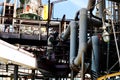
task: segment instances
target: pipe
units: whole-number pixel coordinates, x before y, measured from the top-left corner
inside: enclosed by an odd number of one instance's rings
[[[99,0],[97,1],[98,5],[98,9],[99,13],[98,17],[102,19],[102,17],[105,18],[104,10],[105,8],[105,0]]]
[[[90,62],[92,62],[91,66],[91,70],[94,75],[94,78],[96,78],[92,80],[96,80],[97,77],[98,79],[99,67],[99,41],[98,36],[92,36],[92,50],[93,48],[92,53],[92,61]]]
[[[74,71],[78,72],[79,70],[79,65],[81,64],[82,58],[82,54],[84,54],[86,50],[87,46],[87,9],[83,8],[80,10],[80,14],[79,27],[79,48],[77,57],[72,61],[72,64],[70,64],[71,69]]]
[[[88,15],[87,21],[88,19],[88,25],[91,25],[91,23],[94,23],[94,26],[97,27],[101,27],[102,25],[102,19],[97,17],[92,14],[91,13],[92,18],[91,19]],[[79,15],[80,11],[77,11],[75,15],[74,20],[77,21],[79,20]]]
[[[74,64],[78,66],[81,64],[81,56],[83,52],[82,49],[86,47],[87,43],[87,9],[83,8],[80,10],[80,14],[79,27],[79,49],[78,54],[74,61]],[[81,52],[82,52],[82,53],[81,54]]]
[[[81,11],[77,11],[75,15],[74,20],[77,21],[79,20],[79,12]]]
[[[87,7],[88,11],[92,12],[93,11],[95,6],[96,0],[89,0],[88,5]]]
[[[77,42],[77,28],[75,20],[74,22],[73,20],[70,24],[70,32],[71,30],[70,35],[70,63],[71,65],[74,58],[75,58],[77,49],[76,50]]]
[[[60,35],[60,39],[63,41],[67,39],[68,39],[68,38],[70,34],[70,24],[65,31],[65,32]]]

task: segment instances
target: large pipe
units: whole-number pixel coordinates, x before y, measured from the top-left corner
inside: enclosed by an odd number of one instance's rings
[[[78,54],[74,61],[74,64],[78,66],[81,64],[81,56],[83,53],[82,49],[86,47],[87,43],[87,9],[83,8],[80,10],[80,14],[79,27],[79,49]]]
[[[91,66],[91,70],[94,75],[93,74],[94,78],[93,80],[97,80],[95,79],[98,78],[99,68],[99,41],[98,36],[92,36],[92,50],[93,48],[92,53],[92,61],[90,62],[92,62]]]
[[[70,63],[71,65],[73,60],[76,56],[77,46],[76,48],[77,44],[77,28],[75,20],[74,22],[73,20],[70,24],[70,32],[71,30],[70,35]]]
[[[73,71],[79,71],[79,68],[78,67],[80,66],[82,59],[82,53],[83,55],[87,47],[87,9],[83,8],[80,10],[80,14],[79,27],[79,48],[77,56],[72,62],[71,66],[70,64],[71,69],[73,69]]]

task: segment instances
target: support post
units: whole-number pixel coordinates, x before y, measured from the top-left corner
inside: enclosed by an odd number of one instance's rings
[[[18,65],[15,65],[14,68],[14,80],[18,80]]]
[[[33,69],[32,72],[32,79],[30,80],[35,80],[35,69]]]

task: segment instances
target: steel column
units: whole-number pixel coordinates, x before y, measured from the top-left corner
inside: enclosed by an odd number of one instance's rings
[[[18,65],[15,65],[14,68],[14,80],[18,80]]]

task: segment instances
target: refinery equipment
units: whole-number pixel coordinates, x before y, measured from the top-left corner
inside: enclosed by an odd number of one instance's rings
[[[4,12],[2,16],[0,17],[1,21],[0,30],[0,60],[1,64],[0,66],[5,65],[5,70],[11,74],[9,75],[0,75],[5,78],[5,76],[14,78],[14,80],[23,79],[30,79],[34,80],[36,79],[53,80],[51,79],[60,80],[65,79],[65,80],[69,79],[73,80],[77,78],[83,80],[89,79],[92,80],[120,80],[120,55],[119,51],[120,43],[120,27],[120,0],[88,0],[88,4],[86,8],[82,8],[76,12],[75,16],[73,20],[67,19],[65,15],[63,15],[63,18],[59,20],[59,19],[56,20],[51,17],[53,8],[53,4],[58,2],[61,0],[51,2],[48,0],[48,5],[44,6],[41,1],[42,0],[20,0],[21,4],[19,8],[17,8],[16,17],[13,10],[16,10],[11,8],[8,12],[12,9],[14,15],[10,16],[11,15],[6,15],[4,8],[2,9]],[[20,71],[24,66],[26,70],[27,69],[31,70],[31,72],[25,72],[21,73]],[[44,11],[44,7],[48,11],[47,14],[41,15]],[[14,66],[13,72],[10,71],[9,67],[10,65],[12,70]],[[10,22],[8,24],[6,20],[10,20]],[[6,56],[9,52],[11,56]],[[7,4],[11,1],[7,0]],[[16,5],[12,5],[14,9]],[[19,60],[23,57],[24,60]],[[38,6],[31,7],[35,5]],[[4,51],[4,54],[1,53]],[[12,52],[9,51],[14,51]]]

